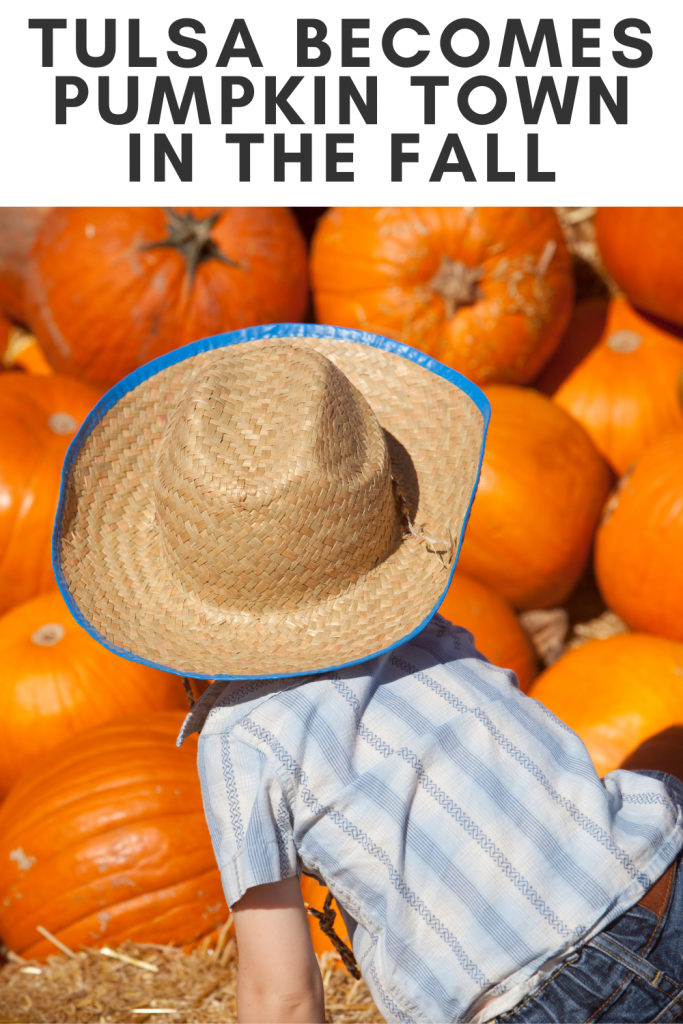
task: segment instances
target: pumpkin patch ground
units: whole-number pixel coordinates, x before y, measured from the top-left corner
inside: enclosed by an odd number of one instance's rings
[[[215,941],[188,954],[172,946],[153,946],[128,942],[114,951],[137,964],[104,955],[93,949],[81,950],[72,957],[56,952],[47,962],[19,961],[9,963],[0,970],[0,1021],[15,1024],[90,1024],[94,1019],[105,1024],[130,1024],[161,1019],[172,1024],[236,1024],[237,960],[234,949],[220,948]],[[331,1024],[381,1024],[385,1020],[375,1006],[366,985],[323,961],[322,972],[327,1021]],[[143,1013],[146,1007],[156,1012]]]
[[[682,211],[629,208],[300,208],[173,208],[0,208],[0,960],[0,1022],[123,1022],[162,1019],[183,1024],[235,1021],[238,953],[203,810],[196,764],[196,737],[174,746],[188,704],[212,684],[156,671],[107,651],[77,624],[56,587],[51,564],[51,537],[65,453],[79,428],[106,389],[157,356],[207,335],[272,322],[305,320],[367,330],[416,348],[483,387],[493,410],[480,478],[457,567],[438,613],[471,632],[483,657],[516,673],[521,690],[556,714],[583,739],[599,775],[618,769],[657,769],[683,776],[683,402]],[[382,1021],[364,982],[350,977],[311,915],[311,934],[323,975],[328,1021]],[[306,876],[301,882],[304,901],[321,911],[327,890]]]

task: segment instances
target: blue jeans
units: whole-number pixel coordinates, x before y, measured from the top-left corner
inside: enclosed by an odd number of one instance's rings
[[[587,1024],[594,1021],[642,1024],[646,1022],[669,1022],[683,1019],[683,867],[680,853],[674,865],[674,880],[659,914],[640,905],[636,905],[616,920],[569,958],[547,979],[518,1005],[495,1020],[509,1024],[552,1024]],[[683,807],[683,785],[677,778],[653,771],[642,771],[647,774],[666,780],[671,794],[679,805]]]

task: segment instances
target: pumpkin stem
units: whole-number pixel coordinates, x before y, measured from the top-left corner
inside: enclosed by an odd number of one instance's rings
[[[165,208],[168,234],[165,239],[142,246],[145,251],[160,248],[172,248],[178,250],[185,259],[190,280],[193,281],[199,264],[215,259],[231,267],[239,268],[240,264],[223,253],[211,236],[211,232],[222,213],[218,212],[202,219],[198,219],[190,212],[181,214],[170,208]]]
[[[39,646],[49,647],[53,646],[63,639],[66,633],[65,627],[60,623],[48,623],[38,628],[31,636],[31,641],[35,644]]]
[[[642,336],[636,332],[631,330],[619,330],[609,335],[606,342],[608,348],[615,352],[627,354],[637,350],[642,345],[643,341]]]
[[[51,414],[48,419],[48,425],[52,432],[58,435],[63,435],[75,432],[78,427],[78,421],[69,413],[59,411]]]
[[[477,285],[484,273],[483,268],[479,267],[471,268],[461,261],[455,261],[447,255],[443,255],[437,272],[428,284],[429,288],[444,300],[446,317],[451,318],[460,306],[473,305],[482,295]]]

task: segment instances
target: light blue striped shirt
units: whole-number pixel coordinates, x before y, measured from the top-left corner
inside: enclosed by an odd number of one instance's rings
[[[249,887],[291,876],[303,869],[325,881],[346,913],[356,957],[379,1008],[389,1021],[484,1021],[516,1005],[560,959],[639,900],[683,846],[683,815],[661,782],[647,776],[616,770],[600,781],[581,740],[540,703],[519,693],[513,673],[492,666],[474,649],[470,634],[436,616],[424,631],[403,646],[358,666],[323,676],[213,685],[188,717],[182,736],[201,727],[198,762],[206,813],[228,903],[232,906]]]

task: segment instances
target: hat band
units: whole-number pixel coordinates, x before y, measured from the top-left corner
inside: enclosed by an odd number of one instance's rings
[[[412,523],[407,503],[395,475],[391,473],[391,480],[401,521],[404,528],[404,536],[411,536],[419,541],[424,542],[428,551],[436,555],[444,568],[448,570],[452,564],[455,552],[455,544],[452,534],[449,528],[449,540],[438,540],[427,536],[420,530],[416,530]]]

